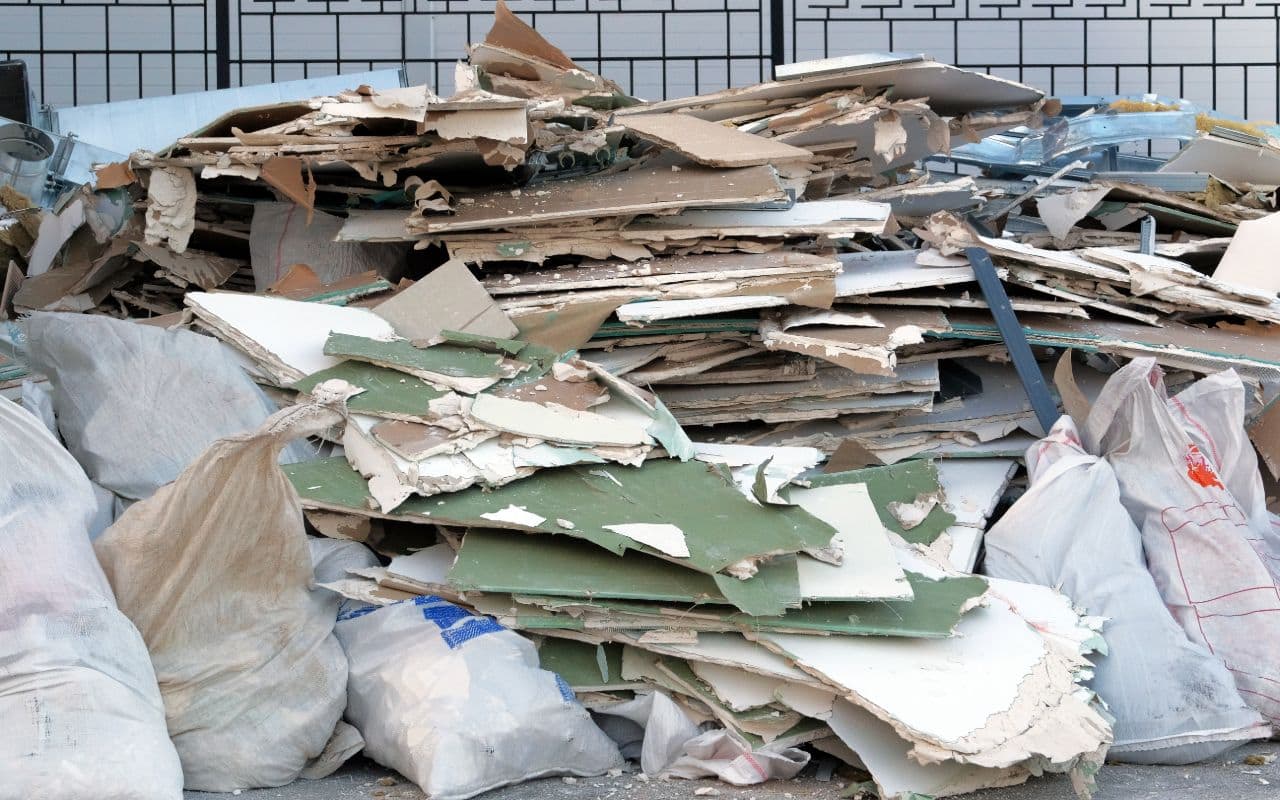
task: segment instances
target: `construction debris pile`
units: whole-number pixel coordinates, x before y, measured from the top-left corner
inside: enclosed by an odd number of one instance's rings
[[[1075,108],[1018,83],[912,56],[840,58],[781,67],[771,82],[694,97],[645,103],[579,66],[499,4],[492,31],[457,68],[457,94],[441,99],[426,86],[371,90],[233,111],[156,153],[140,150],[46,212],[3,189],[0,387],[35,416],[0,400],[0,564],[0,598],[21,611],[0,622],[0,652],[18,655],[0,679],[0,709],[26,720],[24,674],[51,670],[71,684],[113,678],[132,692],[91,707],[40,694],[49,722],[0,734],[0,760],[22,756],[13,796],[176,798],[186,789],[229,791],[327,775],[360,750],[446,800],[545,775],[599,775],[633,761],[644,774],[751,784],[825,771],[884,799],[950,796],[1063,772],[1086,798],[1105,759],[1187,764],[1271,734],[1280,659],[1275,481],[1280,474],[1280,275],[1268,262],[1279,237],[1280,140],[1275,131],[1160,98]],[[145,782],[95,737],[123,719],[135,727]],[[1168,161],[1117,149],[1143,139],[1186,141]],[[93,618],[92,639],[68,641],[69,621]]]

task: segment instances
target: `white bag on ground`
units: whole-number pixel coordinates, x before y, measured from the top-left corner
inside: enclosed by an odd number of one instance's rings
[[[182,772],[165,727],[164,710],[152,665],[140,634],[119,609],[90,545],[87,528],[97,508],[90,482],[75,461],[33,415],[0,397],[0,609],[0,765],[0,800],[181,800]]]
[[[600,726],[619,746],[627,758],[638,760],[644,774],[655,776],[660,774],[684,753],[685,744],[700,734],[699,728],[674,701],[663,692],[654,691],[635,695],[632,699],[594,709],[592,714]]]
[[[1047,437],[1029,449],[1026,457],[1031,487],[985,535],[987,575],[1058,588],[1090,614],[1109,618],[1102,632],[1108,646],[1105,657],[1096,658],[1095,676],[1091,685],[1115,716],[1115,742],[1107,753],[1111,760],[1148,764],[1186,764],[1215,757],[1247,740],[1269,735],[1265,721],[1244,703],[1224,665],[1199,644],[1192,642],[1169,614],[1145,565],[1140,534],[1122,503],[1114,472],[1107,462],[1084,452],[1072,418],[1063,416]]]
[[[366,755],[414,780],[432,800],[460,800],[502,786],[546,775],[599,775],[622,763],[616,747],[592,721],[562,678],[538,667],[538,656],[532,643],[486,617],[477,616],[437,597],[425,596],[379,608],[369,606],[343,615],[335,629],[350,661],[347,717],[366,738]]]
[[[277,408],[247,375],[227,347],[213,338],[181,330],[168,330],[131,321],[80,314],[37,313],[26,324],[28,352],[32,367],[48,376],[53,386],[53,406],[63,441],[94,482],[128,499],[142,499],[172,480],[217,439],[255,429]],[[308,457],[304,444],[291,446],[286,461],[297,461]]]
[[[1135,359],[1109,379],[1088,417],[1087,438],[1112,465],[1120,487],[1121,500],[1141,532],[1147,564],[1166,606],[1192,641],[1203,644],[1226,665],[1245,701],[1273,722],[1280,721],[1280,605],[1276,583],[1261,552],[1271,532],[1270,526],[1257,524],[1228,489],[1214,462],[1231,463],[1231,458],[1216,458],[1213,453],[1236,452],[1237,445],[1202,431],[1204,447],[1191,437],[1169,408],[1160,371],[1152,358]],[[1221,426],[1228,437],[1245,436],[1243,429],[1233,432]]]
[[[789,779],[798,774],[809,762],[810,755],[801,749],[766,746],[753,751],[747,743],[726,729],[700,730],[679,705],[662,691],[640,693],[632,699],[596,708],[592,712],[603,730],[620,745],[625,755],[639,760],[643,772],[647,775],[688,779],[714,777],[736,786],[755,785],[774,779]]]
[[[736,786],[754,785],[776,779],[783,780],[795,777],[809,762],[810,756],[806,751],[795,748],[774,748],[769,746],[753,751],[749,745],[723,728],[705,732],[684,743],[684,754],[662,772],[666,776],[690,779],[713,777]]]
[[[289,439],[323,430],[341,420],[339,413],[320,405],[290,407],[272,416],[257,432],[217,441],[172,483],[129,508],[94,545],[123,610],[138,627],[150,650],[163,696],[171,736],[181,758],[188,789],[216,791],[285,785],[298,777],[313,759],[321,758],[332,767],[332,752],[324,752],[346,703],[347,662],[332,632],[337,603],[329,592],[312,592],[313,568],[297,494],[277,465],[278,453]]]

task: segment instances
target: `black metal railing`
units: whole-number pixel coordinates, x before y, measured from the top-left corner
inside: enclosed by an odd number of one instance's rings
[[[890,50],[927,53],[938,59],[1032,83],[1058,95],[1155,93],[1178,96],[1252,119],[1274,120],[1280,103],[1280,0],[723,0],[512,0],[511,6],[588,69],[603,72],[637,95],[655,98],[702,92],[768,79],[774,64],[852,52]],[[0,0],[0,57],[27,60],[39,100],[55,105],[80,104],[404,65],[411,81],[428,83],[443,93],[452,89],[453,64],[465,55],[466,44],[483,37],[492,16],[493,0]]]

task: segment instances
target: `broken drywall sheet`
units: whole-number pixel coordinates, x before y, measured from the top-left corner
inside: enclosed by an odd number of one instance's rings
[[[422,122],[429,101],[437,99],[426,85],[415,86],[380,89],[361,87],[357,91],[341,93],[337,98],[320,103],[319,111],[325,115],[358,119],[395,119],[413,122]]]
[[[502,0],[497,1],[493,23],[485,39],[485,44],[510,50],[530,56],[565,70],[578,70],[579,68],[571,59],[513,13]]]
[[[622,523],[602,525],[602,528],[634,540],[666,555],[677,558],[688,558],[690,553],[683,531],[678,526],[667,523]]]
[[[622,228],[619,235],[630,240],[641,241],[683,240],[697,238],[756,237],[775,238],[809,235],[824,235],[831,238],[851,238],[860,233],[884,234],[891,224],[892,214],[888,204],[851,200],[824,200],[798,203],[785,210],[710,209],[703,204],[674,216],[663,216],[639,219]]]
[[[475,348],[438,344],[426,347],[416,347],[413,341],[388,334],[366,337],[339,332],[335,329],[321,350],[327,356],[360,361],[397,370],[419,378],[435,387],[472,395],[492,386],[502,379],[510,377],[527,368],[527,363],[509,361],[500,353],[487,353]],[[385,319],[366,311],[390,331],[391,326]]]
[[[696,163],[723,168],[754,166],[811,160],[814,154],[804,149],[740,131],[728,126],[703,120],[689,115],[656,113],[630,116],[621,121],[624,126],[641,137],[656,142],[666,148],[678,152]]]
[[[292,385],[293,389],[308,395],[317,385],[331,379],[342,380],[362,390],[348,400],[347,407],[353,413],[412,422],[434,423],[462,414],[461,396],[449,391],[437,388],[419,378],[400,371],[357,361],[343,361],[335,366],[310,375]]]
[[[373,312],[389,321],[400,336],[410,339],[432,339],[443,330],[450,330],[509,339],[517,335],[517,328],[497,306],[480,283],[461,261],[448,261],[408,288],[374,307]]]
[[[554,192],[545,189],[505,190],[473,195],[473,203],[460,206],[453,215],[412,216],[408,224],[411,230],[433,233],[544,225],[553,222],[656,212],[692,207],[710,207],[771,202],[788,198],[773,168],[765,166],[726,170],[690,166],[676,172],[661,168],[638,169],[612,175],[590,176],[558,183]]]
[[[736,483],[744,496],[754,501],[778,504],[790,504],[779,494],[782,488],[822,461],[823,453],[815,448],[801,447],[761,447],[746,445],[699,442],[693,444],[696,459],[710,464],[722,464],[730,468]],[[764,492],[760,491],[762,480]]]
[[[972,269],[967,263],[957,266],[925,266],[917,263],[918,251],[882,251],[877,252],[838,254],[843,270],[836,280],[836,297],[842,299],[889,292],[971,283],[975,281]]]
[[[958,116],[976,111],[1031,105],[1044,99],[1043,93],[1028,86],[992,75],[967,71],[928,59],[912,63],[894,62],[861,66],[802,77],[795,73],[787,80],[779,80],[690,97],[658,102],[623,111],[619,116],[687,109],[705,119],[726,119],[735,115],[744,104],[766,103],[784,98],[815,96],[832,91],[857,87],[872,89],[893,87],[895,96],[912,98],[928,97],[930,107],[941,115]]]
[[[312,220],[315,208],[316,182],[311,173],[310,164],[297,157],[287,156],[274,156],[263,163],[260,170],[260,178],[286,198],[306,210],[308,225]]]
[[[988,519],[998,503],[1018,467],[1017,461],[1013,459],[941,459],[938,463],[938,477],[944,493],[946,510],[955,516],[957,524],[984,530]]]
[[[815,637],[763,634],[760,642],[795,661],[798,666],[849,692],[847,698],[893,726],[900,736],[913,742],[912,755],[923,764],[950,760],[1001,769],[1035,758],[1054,765],[1070,764],[1083,754],[1095,754],[1110,741],[1110,727],[1075,683],[1077,671],[1088,664],[1080,654],[1070,658],[1049,643],[1003,601],[990,597],[986,606],[975,609],[962,619],[953,638],[929,640]]]
[[[200,321],[247,354],[265,370],[278,387],[288,387],[312,374],[338,365],[339,359],[325,355],[325,344],[332,331],[357,336],[385,339],[395,335],[391,325],[367,309],[337,306],[238,293],[216,293],[192,292],[185,295],[185,302]]]
[[[1272,258],[1275,253],[1280,252],[1280,213],[1273,213],[1260,219],[1244,221],[1239,226],[1213,274],[1213,279],[1230,284],[1235,284],[1269,292],[1273,297],[1280,288],[1280,270],[1276,270]]]
[[[789,494],[791,501],[838,530],[831,545],[844,553],[840,565],[824,563],[805,555],[798,557],[801,596],[808,601],[891,600],[911,599],[912,590],[898,561],[865,484],[848,484],[817,488],[792,488]]]
[[[831,362],[858,374],[893,376],[897,365],[896,351],[900,348],[923,342],[924,333],[942,333],[950,328],[942,312],[919,309],[887,309],[876,315],[877,326],[862,326],[855,316],[853,325],[845,324],[840,314],[813,318],[817,324],[807,325],[791,320],[790,329],[786,328],[787,318],[774,314],[761,315],[759,325],[760,339],[767,350],[792,352]]]
[[[697,677],[709,686],[727,707],[736,711],[745,711],[771,705],[778,702],[777,694],[780,687],[787,685],[785,681],[733,667],[691,660],[686,662]],[[811,691],[818,691],[797,684],[793,685]]]
[[[495,430],[510,434],[567,444],[594,446],[635,447],[653,442],[645,431],[651,419],[641,416],[639,422],[590,411],[577,410],[558,405],[518,400],[487,394],[478,394],[475,399],[469,413],[474,420]]]
[[[866,484],[871,499],[885,528],[910,542],[927,545],[932,543],[940,534],[955,522],[955,517],[936,503],[924,520],[909,530],[889,511],[890,503],[912,503],[921,497],[941,496],[942,492],[936,462],[928,460],[919,460],[881,467],[872,467],[851,471],[813,476],[808,480],[812,488],[857,483]]]
[[[151,170],[148,186],[145,237],[146,243],[154,245],[165,243],[174,253],[182,253],[185,249],[195,226],[195,210],[197,198],[196,179],[191,170],[179,167],[167,167]]]
[[[701,317],[717,314],[789,305],[786,297],[764,295],[697,299],[657,300],[624,304],[614,310],[619,320],[625,323],[641,326],[646,323],[662,320]]]
[[[0,321],[9,319],[11,304],[26,278],[15,262],[10,259],[3,283],[0,289]]]
[[[466,526],[501,527],[579,537],[619,554],[634,548],[663,558],[667,555],[604,528],[624,523],[672,524],[682,530],[690,555],[677,563],[711,574],[741,567],[746,576],[755,572],[754,563],[768,556],[822,549],[829,546],[835,529],[800,509],[788,507],[763,508],[743,498],[733,483],[713,467],[697,462],[657,459],[645,463],[643,470],[611,466],[573,466],[540,472],[534,480],[521,480],[487,491],[476,488],[433,497],[407,499],[392,518],[417,522]],[[341,511],[355,509],[370,515],[369,486],[341,457],[291,465],[286,470],[307,507]],[[547,520],[536,528],[485,520],[479,515],[510,505],[521,507]],[[736,531],[732,541],[726,541],[722,534],[725,529]],[[565,529],[558,520],[570,521],[574,528]]]
[[[455,561],[455,552],[447,544],[436,544],[413,553],[394,556],[386,569],[388,574],[427,587],[444,587],[448,585],[448,574]]]
[[[1036,202],[1039,216],[1055,239],[1059,241],[1065,240],[1075,224],[1086,217],[1089,213],[1111,190],[1107,187],[1092,188],[1054,194],[1038,198]]]
[[[900,736],[891,725],[881,720],[865,709],[847,700],[832,697],[828,713],[819,717],[829,725],[836,736],[850,748],[870,773],[882,798],[905,798],[914,796],[942,798],[984,789],[1016,785],[1026,782],[1033,775],[1029,768],[1019,765],[1002,768],[985,768],[949,761],[921,764],[912,755],[912,744]],[[802,705],[796,698],[797,692],[784,690],[783,701],[785,705]]]
[[[1234,183],[1248,183],[1262,185],[1280,185],[1280,152],[1272,147],[1260,147],[1206,134],[1202,134],[1189,142],[1156,170],[1160,172],[1183,173],[1206,173],[1218,179]]]
[[[542,597],[538,602],[552,610],[569,612],[581,618],[584,613],[601,613],[616,617],[623,609],[601,609],[597,604],[607,600],[635,600],[645,604],[628,618],[628,626],[652,627],[646,623],[655,620],[662,627],[671,627],[674,613],[682,625],[694,624],[685,605],[711,604],[733,606],[748,615],[780,616],[801,604],[795,569],[768,567],[746,581],[686,569],[681,562],[655,558],[635,551],[619,556],[591,543],[568,536],[538,537],[503,531],[474,528],[464,537],[458,560],[450,574],[450,584],[460,591],[506,592],[519,597]],[[700,627],[724,618],[722,614],[697,620]],[[735,625],[719,624],[719,628],[737,629]],[[665,608],[657,603],[683,604]]]
[[[26,276],[32,278],[46,273],[53,264],[55,258],[72,236],[86,222],[85,207],[85,199],[76,198],[57,214],[44,213],[40,217],[39,226],[33,246],[27,256]]]

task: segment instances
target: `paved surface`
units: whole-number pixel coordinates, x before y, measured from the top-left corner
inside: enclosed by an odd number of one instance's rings
[[[1101,772],[1096,800],[1277,800],[1280,796],[1280,761],[1260,767],[1243,763],[1244,756],[1280,753],[1280,742],[1248,745],[1230,754],[1227,759],[1186,767],[1143,767],[1109,764]],[[498,790],[482,796],[482,800],[685,800],[697,797],[695,789],[713,787],[723,800],[806,800],[838,797],[846,782],[839,776],[826,783],[810,778],[739,788],[712,781],[643,781],[632,773],[617,777],[583,778],[570,783],[556,777]],[[322,781],[300,781],[284,788],[241,792],[237,800],[423,800],[424,795],[412,784],[366,760],[359,759]],[[973,800],[1075,800],[1070,783],[1061,776],[1033,780],[1024,786],[966,795]],[[187,800],[228,800],[232,796],[187,792]]]

